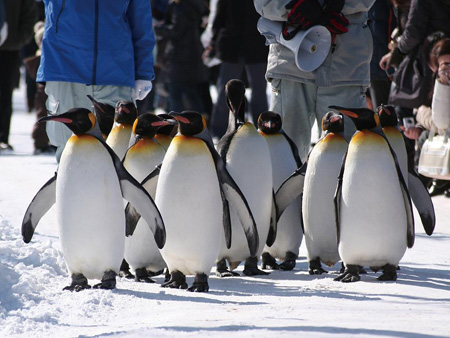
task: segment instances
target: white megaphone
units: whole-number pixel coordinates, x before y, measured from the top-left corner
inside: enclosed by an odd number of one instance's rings
[[[268,20],[268,19],[261,17],[257,24],[257,28],[261,35],[266,37],[266,44],[279,43],[291,50],[294,54],[297,67],[301,70],[306,72],[310,72],[316,69],[323,63],[327,56],[331,46],[331,35],[327,28],[319,25],[314,26],[305,31],[299,31],[292,39],[287,40],[283,37],[282,30],[282,23]]]

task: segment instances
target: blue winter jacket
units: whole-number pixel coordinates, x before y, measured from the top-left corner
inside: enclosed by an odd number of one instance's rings
[[[43,38],[41,61],[37,76],[37,82],[58,81],[80,83],[91,85],[112,85],[134,87],[136,79],[149,80],[154,80],[153,59],[152,51],[155,45],[155,39],[152,27],[152,16],[150,4],[150,0],[44,0],[46,17],[45,30]]]

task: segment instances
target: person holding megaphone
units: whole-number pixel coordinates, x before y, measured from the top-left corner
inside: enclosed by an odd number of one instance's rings
[[[368,11],[376,0],[254,0],[255,8],[262,18],[258,24],[258,29],[266,38],[270,45],[266,75],[266,80],[271,83],[272,92],[269,110],[275,111],[282,116],[284,129],[297,145],[301,159],[305,160],[310,149],[312,127],[316,121],[320,122],[330,105],[336,105],[355,108],[366,107],[365,92],[370,83],[369,67],[373,49],[371,32],[367,25]],[[353,123],[347,118],[344,135],[348,141],[355,131]]]

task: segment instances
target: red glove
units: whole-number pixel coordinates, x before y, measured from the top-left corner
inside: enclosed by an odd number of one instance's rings
[[[290,10],[288,14],[288,20],[287,18],[288,25],[298,25],[303,29],[307,29],[315,25],[323,14],[323,10],[321,6],[317,0],[292,0],[284,7]]]
[[[341,13],[337,12],[332,12],[328,13],[324,13],[321,17],[318,22],[321,25],[325,26],[331,33],[336,34],[342,34],[348,32],[348,28],[346,27],[350,24],[349,23],[348,19]]]

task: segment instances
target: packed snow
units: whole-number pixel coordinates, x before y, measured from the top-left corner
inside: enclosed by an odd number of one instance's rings
[[[437,215],[436,232],[430,237],[425,234],[416,212],[416,243],[412,249],[408,249],[400,263],[401,268],[396,282],[381,282],[376,280],[377,274],[370,272],[355,283],[342,283],[333,281],[339,269],[339,263],[329,269],[329,274],[310,276],[307,271],[306,251],[303,242],[295,269],[291,271],[272,271],[269,276],[218,278],[211,270],[208,293],[191,293],[187,291],[161,288],[163,275],[154,277],[156,284],[143,284],[119,277],[116,290],[86,290],[79,292],[62,291],[70,282],[62,254],[53,207],[41,221],[31,242],[27,245],[22,241],[20,229],[25,210],[38,189],[52,176],[57,167],[54,156],[33,156],[31,130],[36,116],[25,112],[23,89],[14,92],[14,110],[10,142],[16,150],[13,154],[0,154],[0,337],[131,337],[140,336],[163,337],[260,337],[332,337],[450,337],[450,199],[443,196],[433,197]],[[193,283],[193,276],[188,276],[188,284]],[[236,271],[243,272],[240,265]]]

